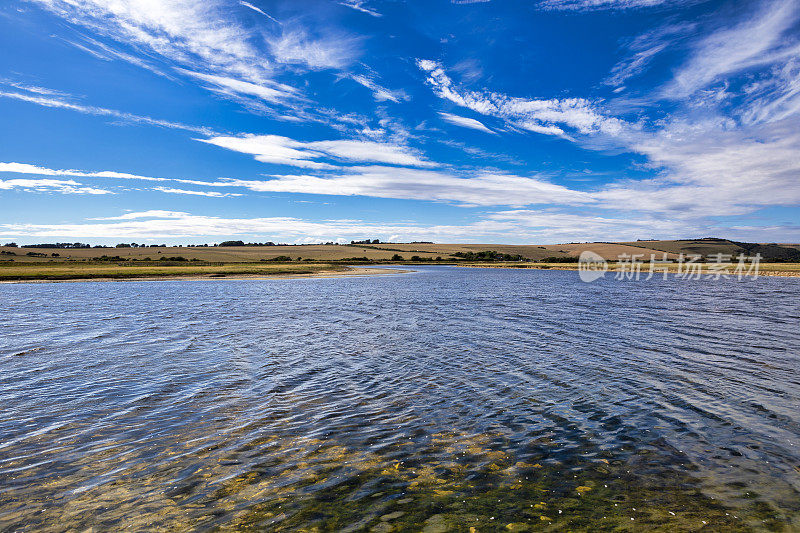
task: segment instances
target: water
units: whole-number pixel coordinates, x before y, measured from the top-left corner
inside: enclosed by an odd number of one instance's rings
[[[656,280],[580,282],[576,272],[422,267],[415,273],[356,278],[36,284],[1,284],[0,351],[0,530],[263,530],[410,531],[631,530],[800,530],[800,279],[764,278],[749,282]]]

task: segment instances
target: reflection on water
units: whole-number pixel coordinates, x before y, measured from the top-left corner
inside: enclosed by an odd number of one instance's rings
[[[581,284],[576,273],[427,267],[416,273],[380,277],[254,281],[82,283],[0,286],[5,308],[0,321],[0,530],[169,530],[446,531],[604,530],[731,531],[800,529],[800,337],[797,280],[600,282]]]

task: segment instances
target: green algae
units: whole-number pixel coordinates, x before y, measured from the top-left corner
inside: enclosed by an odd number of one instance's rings
[[[787,525],[767,503],[735,512],[700,492],[698,481],[657,454],[646,452],[623,459],[583,454],[569,463],[550,460],[547,456],[520,458],[497,445],[497,439],[489,436],[461,436],[440,434],[402,461],[336,446],[316,452],[325,457],[336,456],[341,466],[332,465],[313,482],[308,477],[303,488],[254,505],[220,529],[250,531],[371,531],[375,532],[520,531],[750,531],[754,528],[779,531]],[[279,477],[259,481],[280,484]]]

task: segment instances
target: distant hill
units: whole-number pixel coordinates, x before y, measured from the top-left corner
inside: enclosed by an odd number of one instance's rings
[[[720,253],[736,256],[740,254],[751,256],[759,253],[764,261],[800,261],[800,245],[792,245],[771,243],[767,244],[741,242],[718,238],[702,238],[698,239],[655,241],[641,241],[622,243],[632,246],[638,246],[649,249],[653,249],[674,254],[699,254],[705,256]]]

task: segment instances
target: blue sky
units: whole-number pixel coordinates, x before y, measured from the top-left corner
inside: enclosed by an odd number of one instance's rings
[[[12,0],[0,6],[0,242],[199,243],[234,239],[298,243],[368,238],[401,241],[532,243],[716,236],[760,242],[800,242],[800,0],[751,1],[611,0],[429,0],[251,1],[224,0]]]

